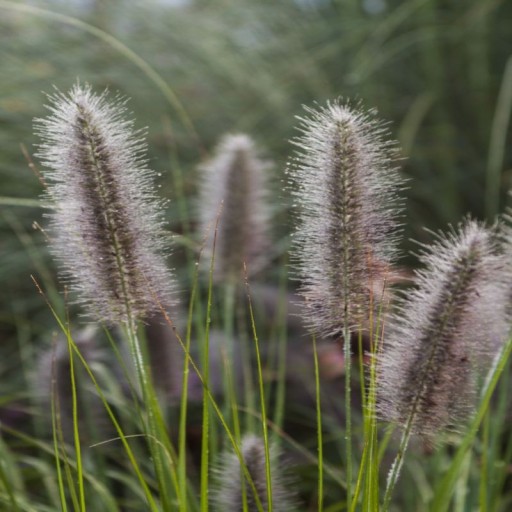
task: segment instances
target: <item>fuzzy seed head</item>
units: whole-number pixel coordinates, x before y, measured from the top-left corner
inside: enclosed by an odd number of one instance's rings
[[[255,512],[259,510],[252,488],[246,480],[238,456],[231,454],[224,454],[221,465],[218,469],[218,486],[214,495],[215,504],[218,511],[243,512],[243,489],[245,485],[247,508],[248,512]],[[264,511],[268,510],[265,455],[265,450],[263,440],[257,436],[247,435],[242,440],[240,450],[247,470],[251,476],[261,504]],[[288,512],[296,509],[294,496],[286,487],[286,482],[278,462],[279,454],[278,450],[271,446],[270,451],[272,502],[272,508],[274,512]]]
[[[36,120],[36,130],[42,140],[37,154],[44,166],[44,176],[48,185],[47,193],[56,208],[49,214],[53,252],[61,264],[63,275],[77,293],[92,318],[114,324],[141,319],[171,304],[169,293],[173,285],[161,253],[165,246],[161,218],[162,204],[155,196],[153,182],[154,173],[147,168],[143,155],[146,149],[142,133],[133,129],[133,121],[126,118],[125,101],[117,97],[112,100],[105,93],[96,96],[89,87],[76,84],[68,94],[58,93],[49,97],[48,117]]]
[[[346,104],[334,102],[316,110],[306,108],[308,117],[299,118],[302,135],[292,142],[298,147],[296,158],[290,162],[288,172],[300,214],[294,244],[295,266],[302,284],[301,292],[306,300],[309,319],[312,330],[323,335],[338,336],[346,327],[352,330],[360,329],[369,316],[370,303],[376,307],[383,294],[386,273],[394,259],[397,228],[396,218],[399,211],[396,193],[403,185],[393,164],[397,156],[394,143],[386,141],[387,129],[376,119],[373,111],[365,113]]]
[[[430,439],[441,430],[456,431],[471,412],[474,406],[478,372],[486,368],[507,337],[509,322],[507,311],[507,291],[503,277],[504,261],[496,252],[495,234],[473,221],[468,221],[457,231],[441,237],[431,247],[425,247],[420,257],[425,269],[417,272],[417,287],[405,293],[398,311],[387,328],[387,333],[382,352],[378,357],[378,377],[377,382],[378,406],[382,419],[404,426],[411,421],[412,431]]]
[[[266,195],[266,181],[265,172],[269,165],[260,159],[252,139],[245,134],[225,135],[219,144],[212,159],[201,167],[203,179],[201,185],[199,211],[201,235],[208,234],[207,253],[212,251],[214,234],[216,238],[214,280],[237,279],[242,275],[244,261],[249,272],[255,272],[263,265],[267,246],[267,237],[268,209],[265,203]],[[217,234],[214,233],[218,219]]]

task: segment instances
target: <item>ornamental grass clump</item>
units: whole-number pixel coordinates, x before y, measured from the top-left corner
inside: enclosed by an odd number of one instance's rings
[[[293,187],[293,193],[300,208],[298,225],[294,243],[295,263],[301,282],[301,291],[308,305],[306,313],[313,331],[320,334],[339,337],[345,330],[356,331],[366,325],[371,313],[371,304],[377,312],[380,299],[384,296],[386,275],[395,258],[398,208],[397,191],[402,188],[402,181],[393,163],[397,156],[395,144],[386,140],[387,131],[384,125],[376,119],[374,111],[364,112],[336,101],[316,110],[307,108],[308,117],[300,118],[301,136],[293,141],[298,148],[296,158],[291,161],[288,171]]]
[[[243,276],[245,263],[249,273],[254,273],[264,265],[268,245],[267,234],[269,216],[266,201],[266,178],[265,173],[269,164],[260,158],[254,143],[250,137],[244,134],[225,135],[218,145],[212,159],[201,166],[202,177],[199,210],[201,236],[209,235],[208,249],[212,251],[213,239],[215,235],[215,266],[213,277],[216,281],[236,280]]]
[[[156,198],[153,185],[154,173],[148,169],[143,154],[146,148],[142,132],[134,130],[132,120],[126,118],[125,100],[118,97],[111,100],[106,93],[95,95],[89,86],[76,84],[68,94],[58,92],[49,98],[49,117],[36,120],[36,129],[42,140],[37,154],[44,166],[43,175],[48,186],[47,193],[54,206],[49,215],[53,253],[60,262],[63,275],[74,290],[92,318],[112,324],[130,322],[150,316],[169,304],[172,279],[162,256],[166,238],[162,231],[162,202]]]

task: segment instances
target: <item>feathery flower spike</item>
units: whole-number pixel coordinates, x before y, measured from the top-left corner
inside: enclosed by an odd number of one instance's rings
[[[404,186],[393,163],[397,156],[394,142],[385,141],[387,130],[375,117],[375,111],[364,112],[336,101],[318,109],[305,108],[309,116],[299,119],[302,135],[292,142],[299,148],[295,159],[291,161],[288,171],[300,211],[299,224],[294,240],[296,266],[302,283],[301,291],[308,305],[309,319],[312,329],[324,335],[337,336],[345,329],[356,330],[367,324],[370,314],[370,303],[376,308],[383,294],[386,275],[394,258],[399,204],[395,193]]]
[[[162,232],[162,203],[155,197],[153,182],[154,173],[147,168],[143,155],[146,148],[142,132],[133,130],[134,121],[126,118],[125,100],[118,97],[110,101],[106,92],[96,96],[89,87],[76,84],[68,94],[58,92],[49,98],[49,117],[36,120],[36,129],[42,140],[37,155],[45,166],[44,175],[48,185],[47,193],[56,206],[49,215],[52,231],[53,252],[62,265],[63,274],[69,281],[92,318],[114,324],[148,317],[159,310],[160,304],[167,306],[171,303],[169,291],[174,285],[161,253],[165,238]]]
[[[219,511],[243,512],[243,488],[245,483],[246,500],[248,512],[259,512],[252,488],[246,480],[238,457],[233,453],[224,453],[221,465],[217,470],[218,474],[218,486],[214,493],[215,509]],[[265,447],[262,439],[253,435],[245,435],[242,440],[240,449],[246,468],[252,479],[264,512],[268,511],[265,454]],[[270,446],[271,481],[272,495],[272,508],[274,512],[289,512],[296,509],[294,496],[286,487],[287,483],[278,464],[279,452],[274,446]]]
[[[200,231],[202,235],[208,232],[212,241],[221,203],[223,203],[216,236],[216,246],[214,279],[239,278],[243,270],[243,262],[247,263],[248,272],[253,272],[261,266],[267,243],[266,237],[268,214],[265,202],[265,174],[268,164],[259,158],[254,144],[249,136],[242,134],[224,136],[217,147],[214,157],[208,162],[202,165],[201,170],[204,178],[202,182],[199,210],[200,220]]]
[[[476,386],[476,371],[485,369],[506,339],[509,327],[507,290],[506,281],[503,277],[505,262],[496,250],[496,234],[473,221],[467,221],[457,232],[453,231],[447,236],[439,236],[438,241],[431,246],[425,246],[421,258],[425,268],[417,273],[417,288],[405,293],[398,312],[389,326],[382,353],[378,356],[378,377],[377,381],[378,405],[381,417],[430,439],[440,430],[457,430],[461,423],[471,412],[474,405]]]

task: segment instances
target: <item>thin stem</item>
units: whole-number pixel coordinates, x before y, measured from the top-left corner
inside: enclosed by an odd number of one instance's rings
[[[226,398],[226,411],[227,419],[229,420],[228,410],[236,417],[233,417],[233,425],[236,433],[239,418],[236,403],[236,390],[233,384],[232,376],[228,367],[234,365],[234,322],[235,298],[238,288],[236,283],[230,279],[225,283],[224,290],[224,333],[225,341],[223,345],[222,355],[223,365],[223,385]],[[238,442],[241,437],[237,437]]]
[[[287,362],[286,360],[287,340],[287,324],[286,319],[288,311],[287,308],[287,287],[286,289],[287,274],[282,272],[280,278],[280,283],[278,295],[278,308],[276,317],[283,320],[278,322],[276,367],[277,375],[276,397],[273,417],[276,425],[282,427],[285,410]]]
[[[218,225],[222,211],[223,204],[221,204],[217,217],[216,222],[213,240],[212,255],[210,263],[206,317],[204,341],[203,368],[203,405],[202,428],[201,453],[200,506],[201,512],[208,512],[208,495],[209,491],[208,487],[209,451],[209,443],[210,405],[206,395],[206,391],[210,384],[209,379],[209,335],[211,320],[212,295],[213,287],[213,276],[215,265],[215,255],[218,229]]]
[[[71,335],[68,330],[67,342],[68,344],[71,384],[72,404],[73,434],[75,447],[77,471],[78,488],[79,492],[80,508],[82,512],[86,512],[85,496],[83,474],[83,469],[81,453],[80,437],[78,427],[78,415],[77,392],[75,373],[74,361],[72,345]]]
[[[187,507],[186,498],[187,492],[187,478],[186,469],[187,451],[186,447],[187,433],[188,390],[189,376],[189,369],[190,365],[189,361],[194,305],[196,298],[198,275],[198,267],[196,267],[191,294],[188,315],[187,327],[185,343],[185,355],[183,365],[182,392],[181,397],[178,442],[178,472],[181,496],[185,498],[180,503],[180,510],[187,512]]]
[[[272,512],[273,503],[272,502],[272,491],[271,470],[270,457],[267,420],[263,376],[258,338],[255,325],[252,303],[248,282],[247,269],[244,262],[244,272],[245,276],[248,300],[251,324],[254,341],[255,345],[257,365],[260,397],[260,402],[265,453],[266,479],[266,484],[268,508],[268,512]]]
[[[346,322],[343,330],[344,352],[345,386],[345,416],[346,414],[345,431],[346,457],[346,498],[347,506],[350,502],[352,493],[352,442],[351,419],[351,347],[350,330]]]
[[[479,508],[480,512],[488,512],[488,499],[489,475],[489,458],[490,444],[489,440],[490,434],[490,414],[488,410],[484,416],[482,438],[482,449],[481,464],[479,494]]]
[[[318,512],[323,512],[324,481],[323,454],[323,440],[322,423],[321,404],[320,381],[317,346],[314,334],[312,338],[314,358],[315,382],[315,394],[316,404],[317,426],[318,461]]]

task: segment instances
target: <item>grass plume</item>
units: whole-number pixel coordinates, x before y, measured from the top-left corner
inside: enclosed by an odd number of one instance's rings
[[[145,145],[142,132],[134,130],[132,120],[126,119],[125,100],[118,97],[111,101],[107,94],[95,95],[89,86],[83,86],[77,83],[67,95],[59,92],[49,97],[49,117],[36,120],[36,129],[42,140],[37,155],[44,166],[43,174],[48,185],[47,194],[55,205],[50,214],[53,252],[62,265],[62,272],[87,308],[91,317],[113,324],[148,316],[159,310],[159,304],[169,304],[172,280],[161,254],[165,238],[162,234],[161,202],[155,197],[153,183],[154,173],[147,168],[144,158]]]
[[[299,148],[296,158],[291,161],[288,172],[294,187],[294,194],[300,207],[298,228],[295,234],[295,253],[296,265],[302,285],[302,292],[308,304],[308,315],[312,328],[318,333],[330,336],[340,336],[344,328],[359,329],[368,319],[372,294],[376,299],[382,296],[385,274],[395,255],[396,218],[398,211],[396,192],[403,185],[392,163],[396,156],[394,143],[385,141],[387,131],[383,124],[376,119],[374,111],[364,112],[345,104],[335,101],[317,109],[306,108],[308,117],[299,118],[302,135],[293,142]],[[380,290],[375,291],[375,283],[381,283]]]
[[[498,253],[496,245],[497,234],[470,220],[445,236],[439,235],[436,243],[425,247],[421,256],[425,269],[417,272],[417,288],[406,293],[399,309],[388,329],[389,334],[378,360],[377,390],[378,410],[382,418],[401,426],[402,436],[398,452],[389,472],[384,500],[384,511],[389,508],[392,492],[400,474],[406,450],[412,433],[420,434],[428,444],[434,443],[441,431],[457,431],[475,408],[478,373],[490,367],[493,356],[500,352],[508,334],[510,325],[507,275],[505,261]]]
[[[385,419],[404,425],[412,420],[412,430],[425,435],[432,435],[441,430],[455,428],[468,414],[474,405],[475,371],[496,353],[506,338],[509,322],[507,314],[507,288],[503,279],[504,261],[497,253],[493,233],[473,221],[469,221],[445,237],[440,236],[435,244],[424,249],[421,258],[425,268],[417,273],[417,287],[407,293],[389,329],[379,364],[378,389],[381,413]]]
[[[246,264],[249,272],[253,273],[262,266],[266,248],[268,244],[267,237],[268,209],[265,203],[266,195],[266,178],[265,173],[269,164],[260,158],[254,143],[250,137],[244,134],[225,135],[217,146],[214,157],[201,167],[203,178],[200,197],[200,234],[212,232],[222,205],[216,238],[215,270],[214,274],[215,280],[238,279],[243,275],[243,265]]]

